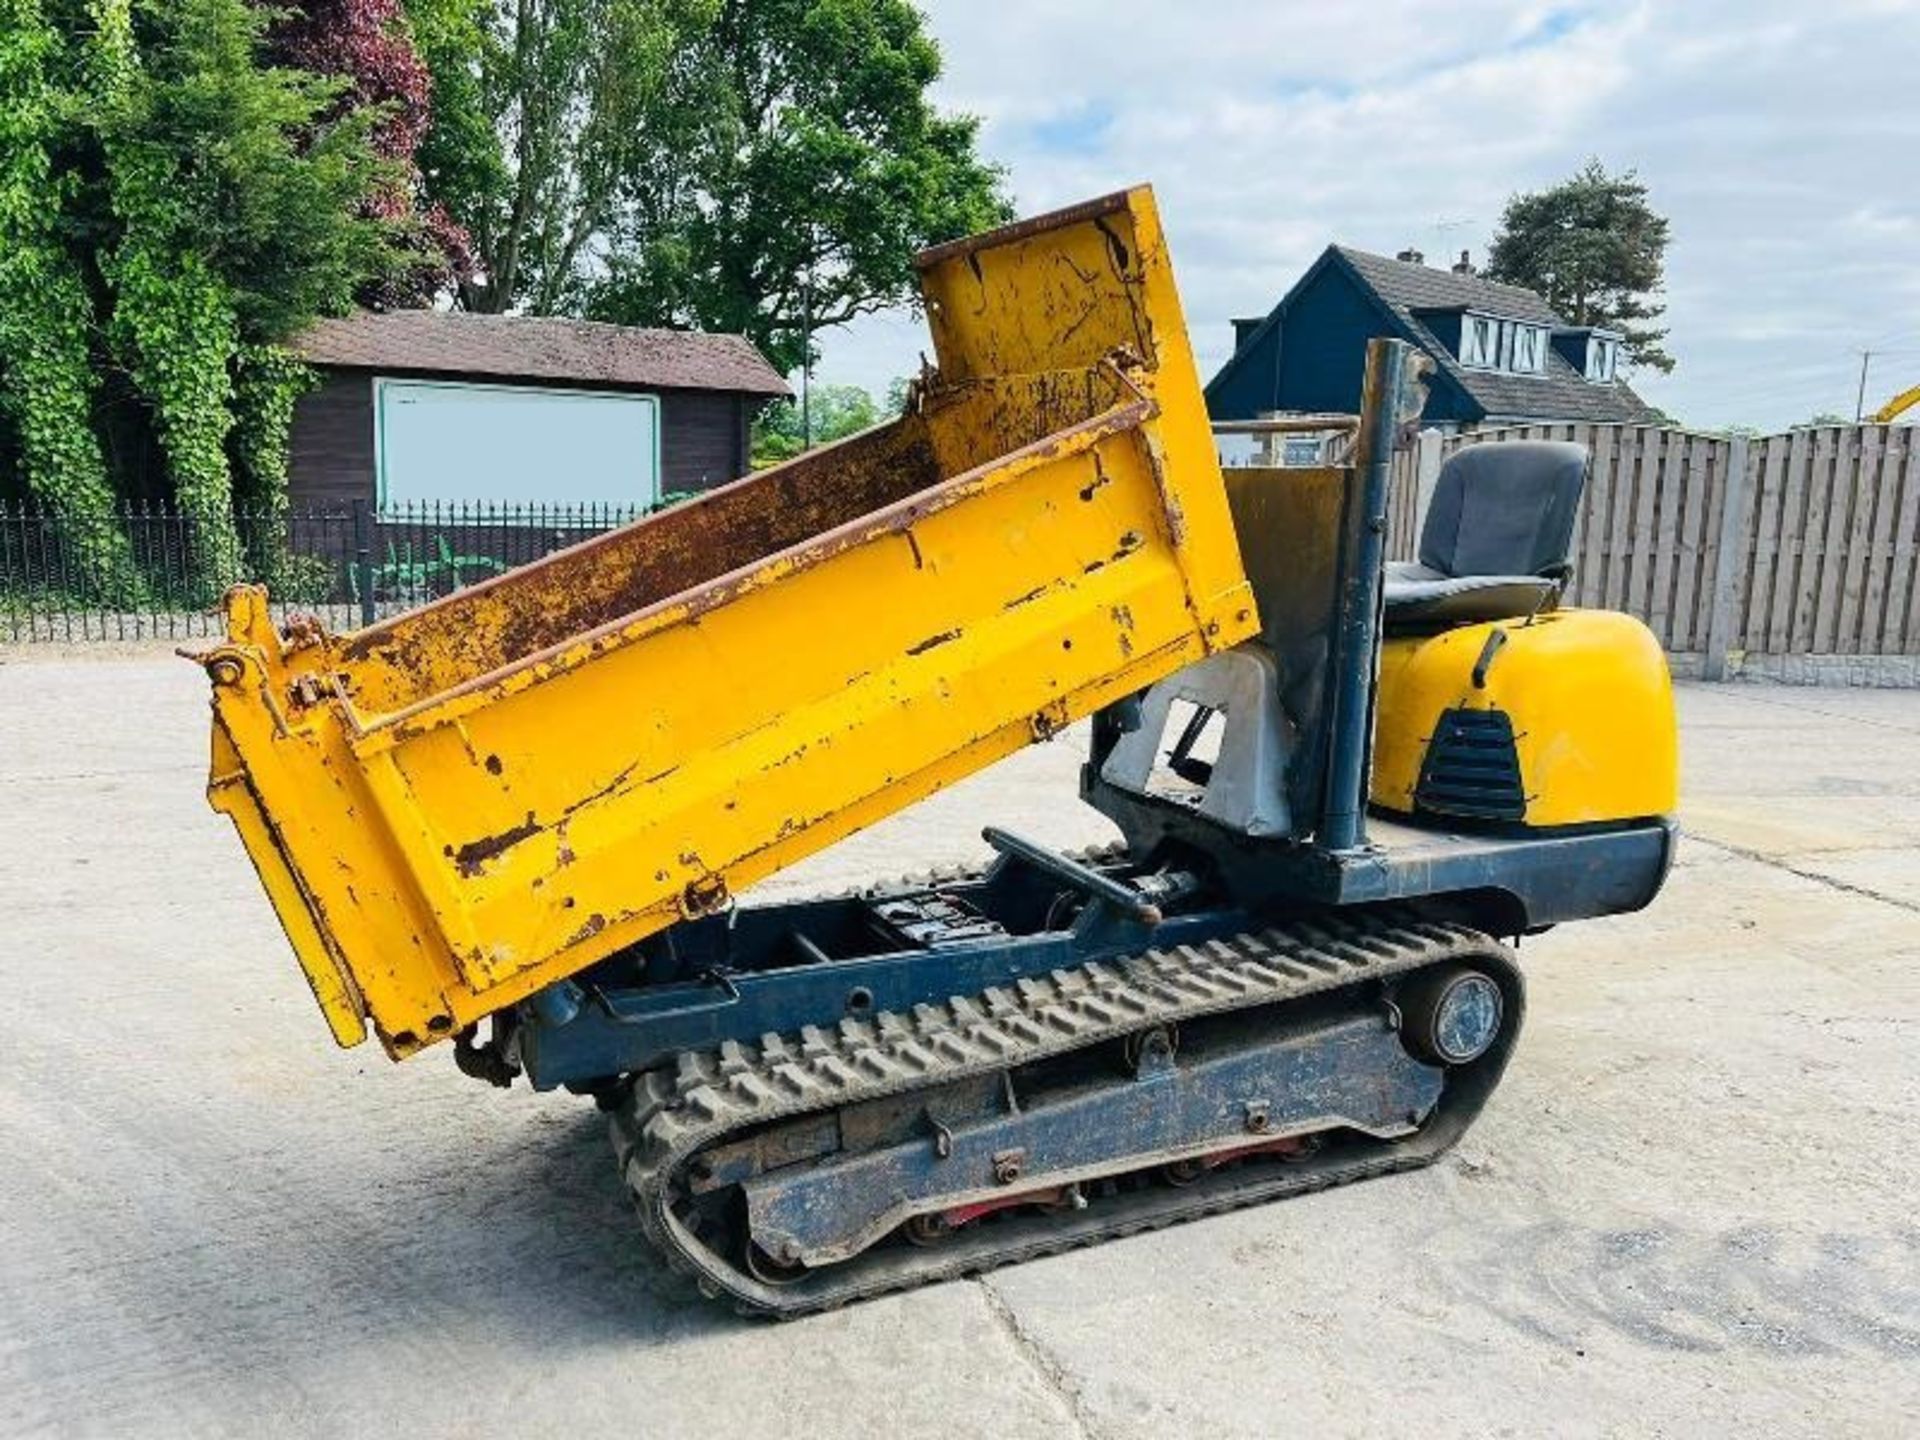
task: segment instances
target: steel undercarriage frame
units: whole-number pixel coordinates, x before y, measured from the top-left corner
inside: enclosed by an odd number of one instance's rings
[[[615,1152],[649,1238],[708,1295],[730,1297],[746,1311],[788,1317],[1254,1203],[1429,1164],[1457,1140],[1497,1083],[1520,1030],[1525,994],[1512,953],[1473,928],[1391,907],[1322,914],[1066,969],[974,996],[682,1054],[638,1078],[612,1108]],[[1440,1043],[1461,990],[1483,997],[1464,1049]],[[885,1177],[901,1194],[878,1194],[860,1178]]]
[[[988,868],[841,896],[752,906],[682,924],[529,1001],[504,1024],[506,1056],[539,1088],[604,1089],[621,1077],[666,1063],[678,1052],[893,1012],[1155,947],[1200,943],[1270,920],[1383,901],[1415,902],[1497,934],[1516,935],[1596,910],[1595,883],[1605,880],[1604,910],[1633,910],[1657,892],[1670,862],[1674,834],[1670,822],[1658,821],[1574,835],[1466,836],[1391,827],[1407,841],[1335,855],[1312,846],[1215,840],[1214,866],[1200,853],[1136,863],[1121,846],[1079,857],[1050,857],[1038,847],[1009,848]],[[1177,894],[1155,922],[1119,899],[1121,888],[1135,885],[1152,895]],[[1179,855],[1171,824],[1161,856]]]
[[[1071,1074],[1034,1094],[1004,1073],[915,1094],[905,1103],[870,1102],[876,1135],[850,1156],[835,1154],[860,1115],[814,1125],[815,1155],[789,1141],[766,1167],[762,1141],[703,1156],[700,1186],[740,1186],[750,1235],[779,1261],[817,1267],[846,1261],[914,1218],[941,1222],[918,1233],[928,1237],[1018,1203],[1063,1210],[1085,1207],[1084,1186],[1113,1174],[1115,1137],[1126,1136],[1128,1168],[1175,1167],[1188,1184],[1218,1155],[1241,1161],[1257,1151],[1287,1160],[1314,1154],[1320,1137],[1340,1128],[1390,1141],[1414,1134],[1440,1101],[1445,1071],[1411,1056],[1381,1011],[1290,1016],[1281,1024],[1243,1011],[1183,1031],[1149,1030],[1128,1056],[1097,1050],[1069,1054]],[[1038,1192],[1026,1183],[1028,1174],[1041,1177]],[[1129,1058],[1131,1078],[1117,1080]]]

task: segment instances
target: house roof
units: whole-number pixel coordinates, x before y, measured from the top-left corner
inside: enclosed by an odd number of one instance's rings
[[[1536,291],[1423,264],[1401,261],[1342,246],[1331,247],[1370,287],[1444,370],[1492,419],[1519,417],[1645,424],[1656,422],[1657,414],[1624,383],[1601,384],[1588,381],[1549,345],[1546,374],[1526,376],[1465,367],[1421,320],[1418,311],[1468,309],[1499,317],[1566,329],[1566,323]]]
[[[1420,318],[1424,312],[1468,310],[1565,329],[1565,323],[1537,292],[1470,274],[1390,258],[1345,246],[1331,244],[1255,330],[1251,331],[1207,387],[1211,395],[1273,327],[1282,323],[1287,306],[1328,264],[1346,270],[1402,330],[1404,336],[1427,350],[1444,376],[1479,406],[1488,420],[1523,418],[1652,424],[1659,418],[1625,383],[1597,384],[1584,379],[1549,345],[1545,375],[1524,376],[1466,368]]]
[[[454,374],[658,389],[720,390],[770,396],[790,395],[790,388],[751,342],[741,335],[630,327],[562,318],[409,310],[359,313],[320,321],[298,338],[294,347],[312,364],[336,368]]]
[[[1478,274],[1461,274],[1419,262],[1400,261],[1338,244],[1333,247],[1384,300],[1395,307],[1409,309],[1473,309],[1501,317],[1559,326],[1565,323],[1537,292],[1521,287],[1493,281]]]

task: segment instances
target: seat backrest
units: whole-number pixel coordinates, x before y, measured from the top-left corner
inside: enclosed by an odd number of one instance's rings
[[[1472,444],[1455,453],[1440,469],[1421,537],[1419,560],[1423,565],[1449,576],[1546,574],[1567,564],[1575,519],[1590,460],[1586,447],[1566,442],[1510,441]]]

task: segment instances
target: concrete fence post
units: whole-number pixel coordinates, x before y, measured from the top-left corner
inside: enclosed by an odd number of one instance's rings
[[[1731,643],[1740,574],[1746,560],[1744,543],[1749,489],[1749,437],[1737,433],[1729,439],[1725,457],[1724,498],[1715,552],[1702,673],[1706,681],[1726,680],[1728,653]]]

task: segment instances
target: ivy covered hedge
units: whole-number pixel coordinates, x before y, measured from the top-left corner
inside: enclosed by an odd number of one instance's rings
[[[115,511],[123,499],[169,498],[192,519],[192,575],[208,598],[243,573],[271,574],[276,556],[246,552],[231,520],[235,504],[283,505],[292,404],[308,378],[284,343],[319,314],[344,312],[360,290],[419,263],[402,226],[375,214],[392,210],[390,169],[369,139],[383,112],[341,103],[345,83],[269,62],[269,27],[280,13],[239,0],[0,0],[0,408],[19,489],[58,515],[78,557],[80,581],[107,603],[137,603],[142,580]],[[119,457],[149,450],[165,458],[159,498],[146,471]],[[147,443],[123,443],[130,427]]]

